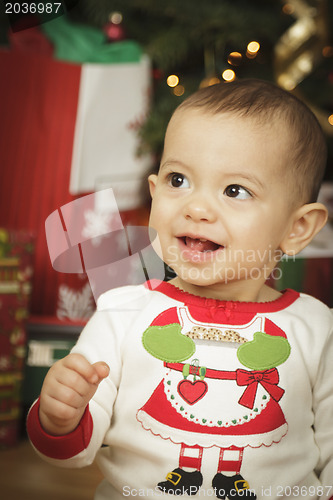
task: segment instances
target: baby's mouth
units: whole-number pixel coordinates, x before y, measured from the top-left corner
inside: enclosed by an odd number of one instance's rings
[[[186,236],[182,238],[185,245],[189,248],[194,251],[201,252],[213,252],[221,248],[223,248],[224,247],[210,240],[208,240],[201,238],[194,238],[187,236]]]

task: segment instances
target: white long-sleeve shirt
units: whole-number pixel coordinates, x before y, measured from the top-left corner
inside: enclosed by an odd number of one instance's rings
[[[105,478],[96,492],[95,500],[118,500],[128,497],[156,498],[164,495],[157,486],[169,472],[178,467],[181,446],[200,446],[203,451],[201,471],[204,481],[195,498],[206,496],[214,497],[212,480],[216,473],[221,448],[235,447],[242,450],[240,473],[258,499],[301,498],[333,498],[333,317],[328,307],[310,296],[287,290],[275,301],[263,303],[221,301],[199,297],[181,291],[169,283],[118,288],[108,292],[99,298],[97,311],[85,327],[72,352],[83,354],[89,362],[104,361],[110,366],[110,374],[100,385],[76,430],[67,436],[53,437],[43,432],[38,419],[38,401],[28,415],[28,431],[33,445],[47,461],[65,467],[80,467],[90,464],[96,457]]]

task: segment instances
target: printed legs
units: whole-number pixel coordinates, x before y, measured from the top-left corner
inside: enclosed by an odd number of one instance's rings
[[[221,448],[220,450],[217,474],[214,477],[212,483],[217,498],[224,500],[225,498],[236,499],[247,498],[256,499],[256,496],[254,492],[250,490],[248,482],[240,475],[240,471],[242,463],[244,448],[231,447],[226,449]]]
[[[225,448],[220,449],[217,472],[213,479],[212,483],[216,497],[222,500],[228,499],[233,500],[237,500],[245,498],[256,499],[255,493],[251,491],[247,482],[240,474],[244,449],[235,447]],[[193,495],[197,494],[203,481],[201,470],[203,448],[199,446],[190,447],[182,444],[179,459],[179,467],[168,473],[165,481],[158,483],[158,488],[167,493],[177,495],[185,494],[189,495]]]
[[[181,495],[185,494],[190,495],[195,495],[202,484],[203,478],[201,472],[201,467],[203,448],[199,446],[190,447],[183,444],[182,443],[179,460],[179,467],[168,473],[165,481],[158,484],[159,489],[170,494]]]

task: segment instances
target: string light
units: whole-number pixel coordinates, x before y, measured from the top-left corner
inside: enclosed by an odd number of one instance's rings
[[[296,85],[297,85],[294,79],[286,73],[284,73],[280,75],[279,76],[277,80],[277,81],[280,86],[289,91],[295,89]]]
[[[331,46],[326,46],[322,49],[322,53],[323,57],[328,58],[333,56],[333,47]]]
[[[248,42],[246,55],[248,58],[255,58],[260,48],[260,46],[259,42],[255,41]]]
[[[283,5],[282,10],[284,14],[288,15],[292,15],[295,11],[294,5],[287,3]]]
[[[179,83],[179,77],[176,75],[169,75],[167,78],[167,84],[168,86],[173,88],[177,86]]]
[[[230,64],[236,66],[240,65],[242,60],[242,54],[239,52],[235,51],[230,53],[227,60],[229,65]]]
[[[172,90],[174,95],[179,96],[183,95],[185,91],[185,87],[184,86],[179,84],[179,77],[176,75],[173,74],[168,76],[166,81],[168,86],[173,89]]]
[[[257,53],[259,51],[260,47],[260,46],[259,42],[255,41],[251,41],[247,46],[247,50],[251,53]]]
[[[121,13],[119,12],[114,12],[112,13],[111,14],[109,18],[110,20],[113,24],[121,24],[123,17]]]
[[[205,88],[220,83],[220,79],[216,76],[210,76],[208,77],[203,79],[200,83],[199,88]]]
[[[210,78],[209,77],[207,84],[209,86],[215,85],[220,83],[220,81],[218,77],[214,76]]]
[[[230,82],[234,80],[235,80],[236,76],[235,72],[231,69],[227,69],[223,71],[222,76],[222,77],[225,81]]]
[[[328,118],[328,120],[329,124],[333,126],[333,114],[331,114]]]
[[[173,88],[173,91],[174,95],[178,96],[182,96],[184,94],[185,90],[184,86],[182,85],[177,85],[177,86]]]

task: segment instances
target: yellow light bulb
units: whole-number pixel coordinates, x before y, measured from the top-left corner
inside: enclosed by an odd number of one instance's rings
[[[295,11],[295,9],[293,5],[288,3],[286,3],[282,8],[283,13],[287,15],[292,15]]]
[[[234,80],[235,80],[236,76],[235,72],[231,69],[227,69],[223,71],[222,76],[222,77],[225,81],[230,82]]]
[[[173,88],[173,91],[174,95],[178,96],[182,96],[184,94],[185,90],[184,86],[182,85],[177,85],[177,86]]]
[[[179,83],[179,77],[176,75],[169,75],[167,79],[167,85],[172,88],[177,86]]]
[[[326,46],[322,49],[322,53],[325,58],[328,58],[333,56],[333,47],[331,46]]]
[[[236,51],[230,53],[227,60],[228,64],[230,64],[236,66],[240,65],[242,60],[242,54]]]
[[[109,18],[112,23],[117,24],[121,24],[123,17],[121,13],[119,12],[114,12],[112,13],[111,13]]]
[[[259,42],[255,41],[251,41],[247,46],[247,51],[251,54],[255,54],[259,51],[260,47],[260,46]]]
[[[328,118],[328,120],[329,124],[333,126],[333,114],[331,114]]]

